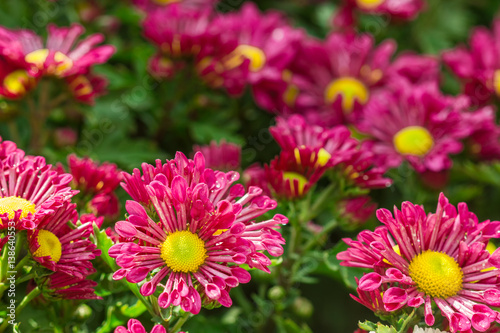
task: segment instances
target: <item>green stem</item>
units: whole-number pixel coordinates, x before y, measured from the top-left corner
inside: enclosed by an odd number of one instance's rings
[[[36,286],[29,294],[24,297],[20,304],[16,308],[16,316],[17,318],[19,314],[24,308],[27,304],[41,293],[41,291],[38,286],[37,288]],[[3,333],[7,327],[9,323],[9,321],[5,317],[4,321],[0,327],[0,333]]]
[[[398,331],[398,333],[404,333],[408,331],[408,328],[413,320],[413,319],[415,315],[416,309],[414,309],[411,313],[404,321],[401,327]]]
[[[20,147],[22,144],[21,139],[15,119],[13,120],[12,120],[7,123],[11,137],[12,141],[16,142]]]
[[[32,290],[29,294],[25,296],[19,305],[16,309],[16,315],[22,311],[27,304],[41,293],[41,291],[38,286]]]
[[[29,280],[35,277],[35,274],[33,273],[31,273],[26,275],[22,277],[21,277],[15,281],[16,286],[17,285]]]
[[[187,312],[180,318],[179,319],[171,330],[169,330],[169,333],[175,333],[179,332],[182,327],[187,320],[191,317],[191,313]]]
[[[8,268],[8,243],[4,245],[1,259],[0,270],[0,283],[2,283],[6,280]]]
[[[123,279],[121,281],[125,284],[140,301],[144,304],[148,311],[152,316],[161,316],[161,314],[155,312],[151,303],[147,301],[147,300],[140,292],[138,288],[131,288],[130,285],[134,285],[133,284]]]
[[[325,225],[321,231],[308,241],[304,247],[304,251],[306,252],[316,245],[323,236],[327,234],[332,230],[338,225],[338,223],[336,219],[332,219],[329,223]]]
[[[23,257],[16,266],[14,270],[15,272],[19,272],[25,265],[30,259],[30,257],[31,256],[27,255]]]

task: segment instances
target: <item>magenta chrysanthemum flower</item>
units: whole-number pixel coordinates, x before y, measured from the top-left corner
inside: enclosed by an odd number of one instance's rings
[[[119,212],[120,207],[118,199],[114,192],[118,186],[122,178],[120,172],[115,164],[105,162],[100,164],[87,157],[83,158],[79,158],[71,154],[68,158],[69,171],[73,177],[72,186],[80,191],[83,196],[89,211],[98,216],[105,216],[109,218],[115,217]],[[62,166],[58,167],[63,170]]]
[[[482,105],[488,103],[495,95],[500,98],[500,20],[495,20],[492,31],[482,27],[477,28],[473,31],[469,41],[470,47],[470,51],[463,47],[458,47],[443,54],[443,60],[459,78],[463,80],[464,84],[464,93],[468,95],[475,104]]]
[[[36,228],[32,230],[28,230],[28,237],[29,249],[32,255],[33,259],[48,269],[57,272],[61,272],[80,279],[84,279],[87,275],[96,272],[90,261],[101,255],[101,251],[88,239],[93,232],[92,221],[88,221],[77,226],[78,215],[76,209],[76,204],[65,202],[57,209],[53,213],[47,214],[41,218]]]
[[[114,331],[114,333],[147,333],[144,327],[141,322],[136,319],[130,319],[127,324],[127,328],[126,328],[122,326],[117,327]],[[164,327],[159,324],[158,324],[153,327],[153,328],[150,333],[166,333],[166,331]]]
[[[21,64],[15,64],[4,57],[0,55],[0,95],[8,99],[19,99],[36,86],[36,78],[28,73],[29,65],[25,63]]]
[[[187,8],[179,4],[173,4],[149,13],[143,24],[144,34],[147,38],[159,47],[160,54],[171,59],[178,59],[195,56],[202,51],[203,46],[208,42],[209,35],[207,31],[214,15],[214,12],[208,8],[200,9]]]
[[[210,32],[218,36],[223,41],[234,41],[234,49],[229,53],[219,54],[215,60],[219,64],[213,67],[213,72],[208,72],[207,68],[203,68],[204,75],[213,74],[222,79],[221,84],[232,94],[240,94],[247,84],[256,85],[262,80],[281,81],[282,73],[294,56],[298,45],[304,37],[304,32],[293,28],[289,26],[282,13],[270,11],[262,14],[255,4],[249,2],[244,4],[240,10],[236,12],[218,16],[212,22]]]
[[[342,217],[347,219],[349,223],[348,227],[355,227],[359,226],[367,221],[373,216],[377,207],[377,204],[373,202],[369,196],[359,196],[361,197],[348,198],[344,199],[339,202],[339,206],[340,214]]]
[[[48,214],[65,202],[69,201],[77,192],[72,190],[68,185],[72,179],[71,175],[52,170],[52,166],[46,164],[44,157],[38,157],[24,158],[24,151],[11,153],[4,161],[0,160],[0,204],[0,229],[6,229],[10,223],[14,223],[16,230],[32,229],[36,227],[41,220]]]
[[[349,28],[355,25],[357,20],[355,18],[355,11],[359,10],[366,13],[381,15],[388,15],[397,19],[410,20],[414,19],[419,12],[423,10],[426,4],[424,0],[344,0],[344,4],[337,13],[334,18],[334,24],[340,27]]]
[[[22,158],[23,156],[24,158],[24,153],[21,149],[17,148],[17,146],[14,142],[10,141],[6,140],[8,141],[3,140],[1,136],[0,137],[0,161],[5,161],[9,155],[15,153]]]
[[[106,162],[99,164],[88,157],[80,158],[74,155],[70,155],[68,158],[68,163],[69,171],[73,177],[73,183],[74,187],[80,190],[83,194],[87,194],[110,193],[116,190],[122,178],[119,170],[115,164]]]
[[[65,78],[70,92],[76,100],[86,104],[93,105],[96,97],[100,96],[105,94],[107,90],[108,80],[104,77],[99,75],[95,75],[90,72],[86,74],[75,75],[69,76]]]
[[[466,149],[476,157],[481,160],[487,160],[487,161],[500,159],[500,127],[496,124],[495,115],[496,114],[495,109],[491,106],[486,106],[474,112],[467,112],[463,114],[465,121],[472,130],[471,134],[466,138]]]
[[[344,239],[349,249],[336,255],[344,266],[373,268],[374,272],[365,275],[358,281],[359,290],[368,291],[375,290],[387,284],[392,284],[384,291],[382,299],[386,311],[395,311],[405,306],[416,308],[423,306],[426,325],[431,326],[435,323],[434,304],[449,322],[451,332],[469,332],[473,328],[481,332],[485,331],[500,317],[500,313],[492,308],[500,305],[499,271],[500,263],[500,249],[491,254],[485,249],[489,239],[500,237],[500,222],[489,220],[479,223],[475,214],[471,213],[465,203],[460,203],[457,208],[449,203],[447,198],[441,193],[435,213],[426,214],[422,206],[404,202],[401,209],[394,208],[394,216],[387,209],[379,209],[376,216],[384,225],[373,232],[366,230],[359,234],[357,240]]]
[[[288,151],[293,151],[297,148],[307,147],[313,149],[319,149],[320,158],[324,158],[330,160],[332,165],[336,165],[352,157],[359,142],[351,137],[351,132],[344,126],[339,126],[329,129],[307,124],[304,118],[299,115],[294,115],[287,119],[278,117],[276,121],[276,126],[272,126],[269,130],[282,149]]]
[[[161,9],[163,7],[169,7],[178,4],[184,7],[191,7],[192,9],[207,8],[213,7],[217,4],[218,0],[133,0],[133,4],[142,10],[146,12],[150,12]]]
[[[436,172],[451,168],[452,162],[448,155],[459,153],[463,147],[459,140],[470,134],[471,129],[464,121],[462,112],[468,105],[467,98],[442,96],[435,84],[431,83],[414,86],[399,80],[399,85],[391,92],[385,91],[373,96],[371,102],[365,108],[362,118],[358,125],[359,130],[374,137],[364,143],[366,149],[375,153],[377,165],[387,168],[396,168],[406,159],[419,173],[428,170]]]
[[[334,161],[319,148],[302,147],[289,151],[283,150],[269,165],[265,165],[265,171],[268,184],[276,196],[291,199],[299,198],[303,196],[315,185],[328,168],[334,167]]]
[[[375,156],[368,148],[367,150],[364,144],[360,146],[358,151],[347,160],[341,164],[345,178],[355,185],[361,188],[369,189],[384,188],[388,187],[392,184],[392,180],[388,178],[384,178],[384,176],[386,169],[375,165]]]
[[[45,295],[58,299],[102,299],[102,297],[96,295],[94,289],[97,285],[97,283],[91,280],[85,279],[87,278],[82,279],[73,275],[62,272],[55,272],[46,278],[43,287]]]
[[[28,72],[33,75],[39,74],[60,77],[64,77],[75,75],[87,74],[92,65],[103,63],[109,59],[114,52],[114,47],[110,45],[96,46],[104,40],[103,34],[95,34],[88,37],[77,45],[74,45],[79,36],[84,32],[84,28],[79,25],[75,24],[68,28],[60,28],[53,25],[48,25],[48,37],[45,46],[40,37],[28,30],[10,30],[0,26],[0,53],[11,61],[21,65],[26,63],[32,66]]]
[[[406,52],[397,57],[387,70],[388,81],[392,81],[393,76],[401,77],[413,84],[422,84],[427,82],[438,83],[440,78],[440,61],[436,56],[417,54]]]
[[[281,95],[287,106],[285,110],[278,109],[277,112],[283,113],[298,113],[303,114],[309,123],[329,127],[341,124],[347,121],[355,121],[358,114],[369,101],[373,90],[384,83],[385,73],[390,63],[390,59],[396,47],[394,41],[387,41],[376,47],[372,36],[367,34],[341,33],[333,33],[322,43],[311,41],[302,44],[298,55],[288,67],[289,72],[283,77],[287,83],[287,90]]]
[[[276,207],[277,203],[261,193],[261,189],[253,187],[246,192],[242,185],[230,186],[240,177],[236,171],[226,173],[206,168],[203,156],[199,151],[191,161],[181,153],[177,153],[175,158],[162,165],[161,170],[151,181],[145,179],[141,185],[151,205],[147,207],[150,213],[138,202],[128,201],[126,205],[129,220],[117,222],[114,229],[125,240],[110,248],[109,253],[121,268],[113,274],[114,279],[127,278],[128,282],[137,283],[146,280],[140,289],[142,294],[147,296],[159,291],[158,301],[161,308],[180,305],[183,310],[197,314],[200,310],[203,302],[216,302],[229,307],[232,303],[228,291],[239,284],[250,281],[250,273],[237,265],[244,264],[269,272],[270,259],[259,251],[266,250],[273,256],[282,255],[284,240],[276,229],[287,222],[287,218],[278,214],[269,220],[258,222],[252,220]],[[139,180],[130,174],[125,180],[125,190],[137,188]]]
[[[228,171],[240,168],[241,166],[241,146],[233,143],[228,143],[224,140],[220,140],[222,141],[218,144],[214,141],[211,142],[210,145],[202,146],[196,145],[193,147],[193,151],[196,152],[200,151],[205,158],[206,167],[213,169],[224,171]]]
[[[258,187],[262,189],[264,194],[268,196],[272,196],[267,179],[266,172],[264,168],[258,163],[254,163],[243,171],[242,179],[247,189],[252,186]]]

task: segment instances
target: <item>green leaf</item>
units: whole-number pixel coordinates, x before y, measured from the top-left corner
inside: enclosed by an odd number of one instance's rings
[[[348,288],[355,290],[357,286],[355,281],[355,277],[360,278],[365,273],[369,271],[368,269],[359,268],[355,267],[348,267],[340,265],[340,260],[337,259],[337,254],[343,251],[347,250],[348,246],[341,240],[337,245],[328,251],[324,252],[324,264],[326,269],[317,271],[321,273],[325,274],[343,282]]]

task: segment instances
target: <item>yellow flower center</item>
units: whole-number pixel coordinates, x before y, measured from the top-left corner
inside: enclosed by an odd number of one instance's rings
[[[58,65],[52,65],[47,69],[47,73],[52,75],[61,76],[70,69],[73,65],[73,61],[66,55],[58,51],[56,51],[54,55],[54,60]],[[44,69],[44,64],[49,54],[49,49],[41,49],[33,51],[25,56],[25,62],[35,65],[40,69]]]
[[[7,91],[14,95],[21,96],[26,93],[26,88],[35,84],[35,79],[28,74],[25,70],[17,70],[12,72],[5,76],[3,83],[3,85]]]
[[[51,232],[46,230],[39,230],[38,237],[37,235],[37,240],[39,247],[33,254],[34,257],[41,257],[50,256],[51,260],[57,263],[60,260],[62,252],[62,247],[58,237]]]
[[[84,76],[83,75],[78,75],[74,80],[73,79],[69,85],[69,89],[73,92],[73,94],[77,97],[88,95],[92,93],[93,89],[92,85],[88,79]]]
[[[386,0],[356,0],[357,6],[363,9],[374,9],[376,8],[384,2]]]
[[[369,92],[366,86],[360,81],[354,78],[350,77],[345,77],[332,81],[327,87],[325,91],[325,100],[327,104],[332,104],[342,95],[342,108],[344,112],[349,113],[353,110],[355,101],[357,101],[363,105],[367,103],[369,98]]]
[[[395,148],[400,154],[406,155],[410,155],[423,156],[427,154],[432,147],[434,143],[433,139],[431,135],[428,130],[420,126],[409,126],[397,132],[393,139]]]
[[[8,213],[9,219],[13,219],[15,215],[15,211],[22,210],[20,218],[24,218],[30,213],[35,214],[36,209],[34,204],[29,201],[19,197],[11,196],[9,197],[0,198],[0,214]]]
[[[181,272],[188,273],[197,271],[200,265],[204,263],[207,256],[204,242],[196,235],[186,230],[181,231],[176,231],[173,233],[168,235],[161,247],[161,257],[165,262],[169,268],[175,272]]]
[[[451,257],[444,253],[436,252],[429,250],[414,257],[409,266],[409,275],[416,284],[419,290],[432,297],[447,298],[456,295],[462,289],[463,273],[457,262]]]
[[[291,191],[295,192],[296,188],[295,190],[294,180],[298,180],[298,184],[297,193],[302,196],[305,187],[308,182],[308,180],[303,176],[297,173],[293,172],[284,172],[283,174],[283,178],[284,180],[288,180],[290,181]]]
[[[494,77],[493,81],[495,93],[500,97],[500,70],[496,70],[494,74]]]
[[[250,60],[249,70],[253,72],[257,72],[263,68],[266,62],[266,57],[264,52],[260,49],[256,47],[249,45],[240,45],[227,57],[229,57],[225,64],[228,69],[232,69],[237,67],[241,65],[246,58]]]

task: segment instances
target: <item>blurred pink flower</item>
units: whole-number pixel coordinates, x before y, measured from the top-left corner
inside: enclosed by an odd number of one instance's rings
[[[452,162],[449,155],[460,153],[464,145],[459,141],[471,133],[471,127],[464,121],[463,112],[468,106],[468,99],[464,97],[451,97],[443,96],[435,83],[427,83],[419,85],[411,85],[399,80],[399,84],[394,84],[392,91],[386,90],[373,96],[369,104],[365,107],[362,118],[358,124],[359,131],[373,137],[364,142],[364,147],[374,153],[377,165],[386,168],[396,168],[406,159],[418,172],[431,171],[439,171],[451,168]]]
[[[443,53],[443,62],[463,81],[464,87],[464,93],[469,96],[474,104],[479,105],[487,104],[494,96],[500,98],[500,20],[496,20],[493,24],[493,32],[483,27],[479,27],[473,30],[469,41],[470,49],[461,46]]]
[[[323,42],[312,40],[306,40],[301,43],[296,55],[282,73],[282,82],[273,88],[255,95],[257,103],[268,110],[281,114],[299,113],[305,117],[308,123],[329,127],[355,121],[363,108],[368,102],[374,89],[384,86],[385,76],[390,64],[390,59],[395,50],[396,46],[390,39],[375,47],[373,37],[368,34],[340,33],[333,33]],[[270,88],[263,85],[264,90]]]
[[[371,14],[382,15],[386,15],[391,19],[408,20],[412,20],[424,9],[426,4],[424,0],[344,0],[344,4],[340,8],[334,17],[333,22],[335,26],[342,28],[353,28],[357,23],[355,12],[359,11]]]
[[[313,149],[319,149],[320,159],[330,160],[334,166],[349,159],[354,155],[357,150],[358,141],[351,137],[351,132],[344,126],[339,126],[329,129],[313,125],[309,125],[303,117],[299,115],[293,115],[287,119],[280,117],[276,117],[276,126],[272,126],[269,130],[282,149],[288,151],[293,151],[297,148],[307,147]]]
[[[243,5],[239,11],[217,16],[210,25],[210,33],[219,36],[220,40],[225,41],[228,47],[233,46],[230,52],[222,53],[218,52],[212,60],[207,56],[201,59],[204,75],[215,75],[231,95],[240,95],[247,85],[256,86],[263,80],[280,81],[282,76],[282,72],[293,58],[298,45],[305,36],[303,31],[292,28],[281,13],[274,11],[261,13],[254,3],[248,2]],[[211,63],[210,72],[204,63]]]
[[[218,0],[132,0],[134,5],[144,11],[148,13],[162,8],[169,7],[173,5],[180,5],[187,8],[196,9],[209,8],[211,7],[215,9],[216,3],[217,5]]]
[[[372,202],[370,196],[362,196],[358,197],[352,198],[347,198],[340,201],[339,204],[340,215],[347,220],[349,226],[359,226],[363,224],[369,220],[374,214],[377,207],[376,203]]]
[[[202,153],[205,158],[206,167],[216,170],[223,171],[227,171],[239,169],[241,166],[241,146],[233,143],[227,143],[223,138],[218,145],[215,141],[211,141],[210,145],[201,146],[197,145],[193,146],[193,150],[195,153],[199,151]]]
[[[73,75],[87,74],[91,66],[103,63],[107,61],[116,50],[112,45],[95,46],[105,40],[102,34],[94,34],[75,45],[75,43],[79,36],[83,34],[84,30],[82,26],[75,24],[68,28],[62,27],[57,27],[52,24],[48,26],[48,36],[45,46],[40,37],[33,32],[28,30],[10,30],[0,26],[0,54],[21,66],[26,63],[31,66],[29,72],[32,76],[40,73],[61,78]]]

